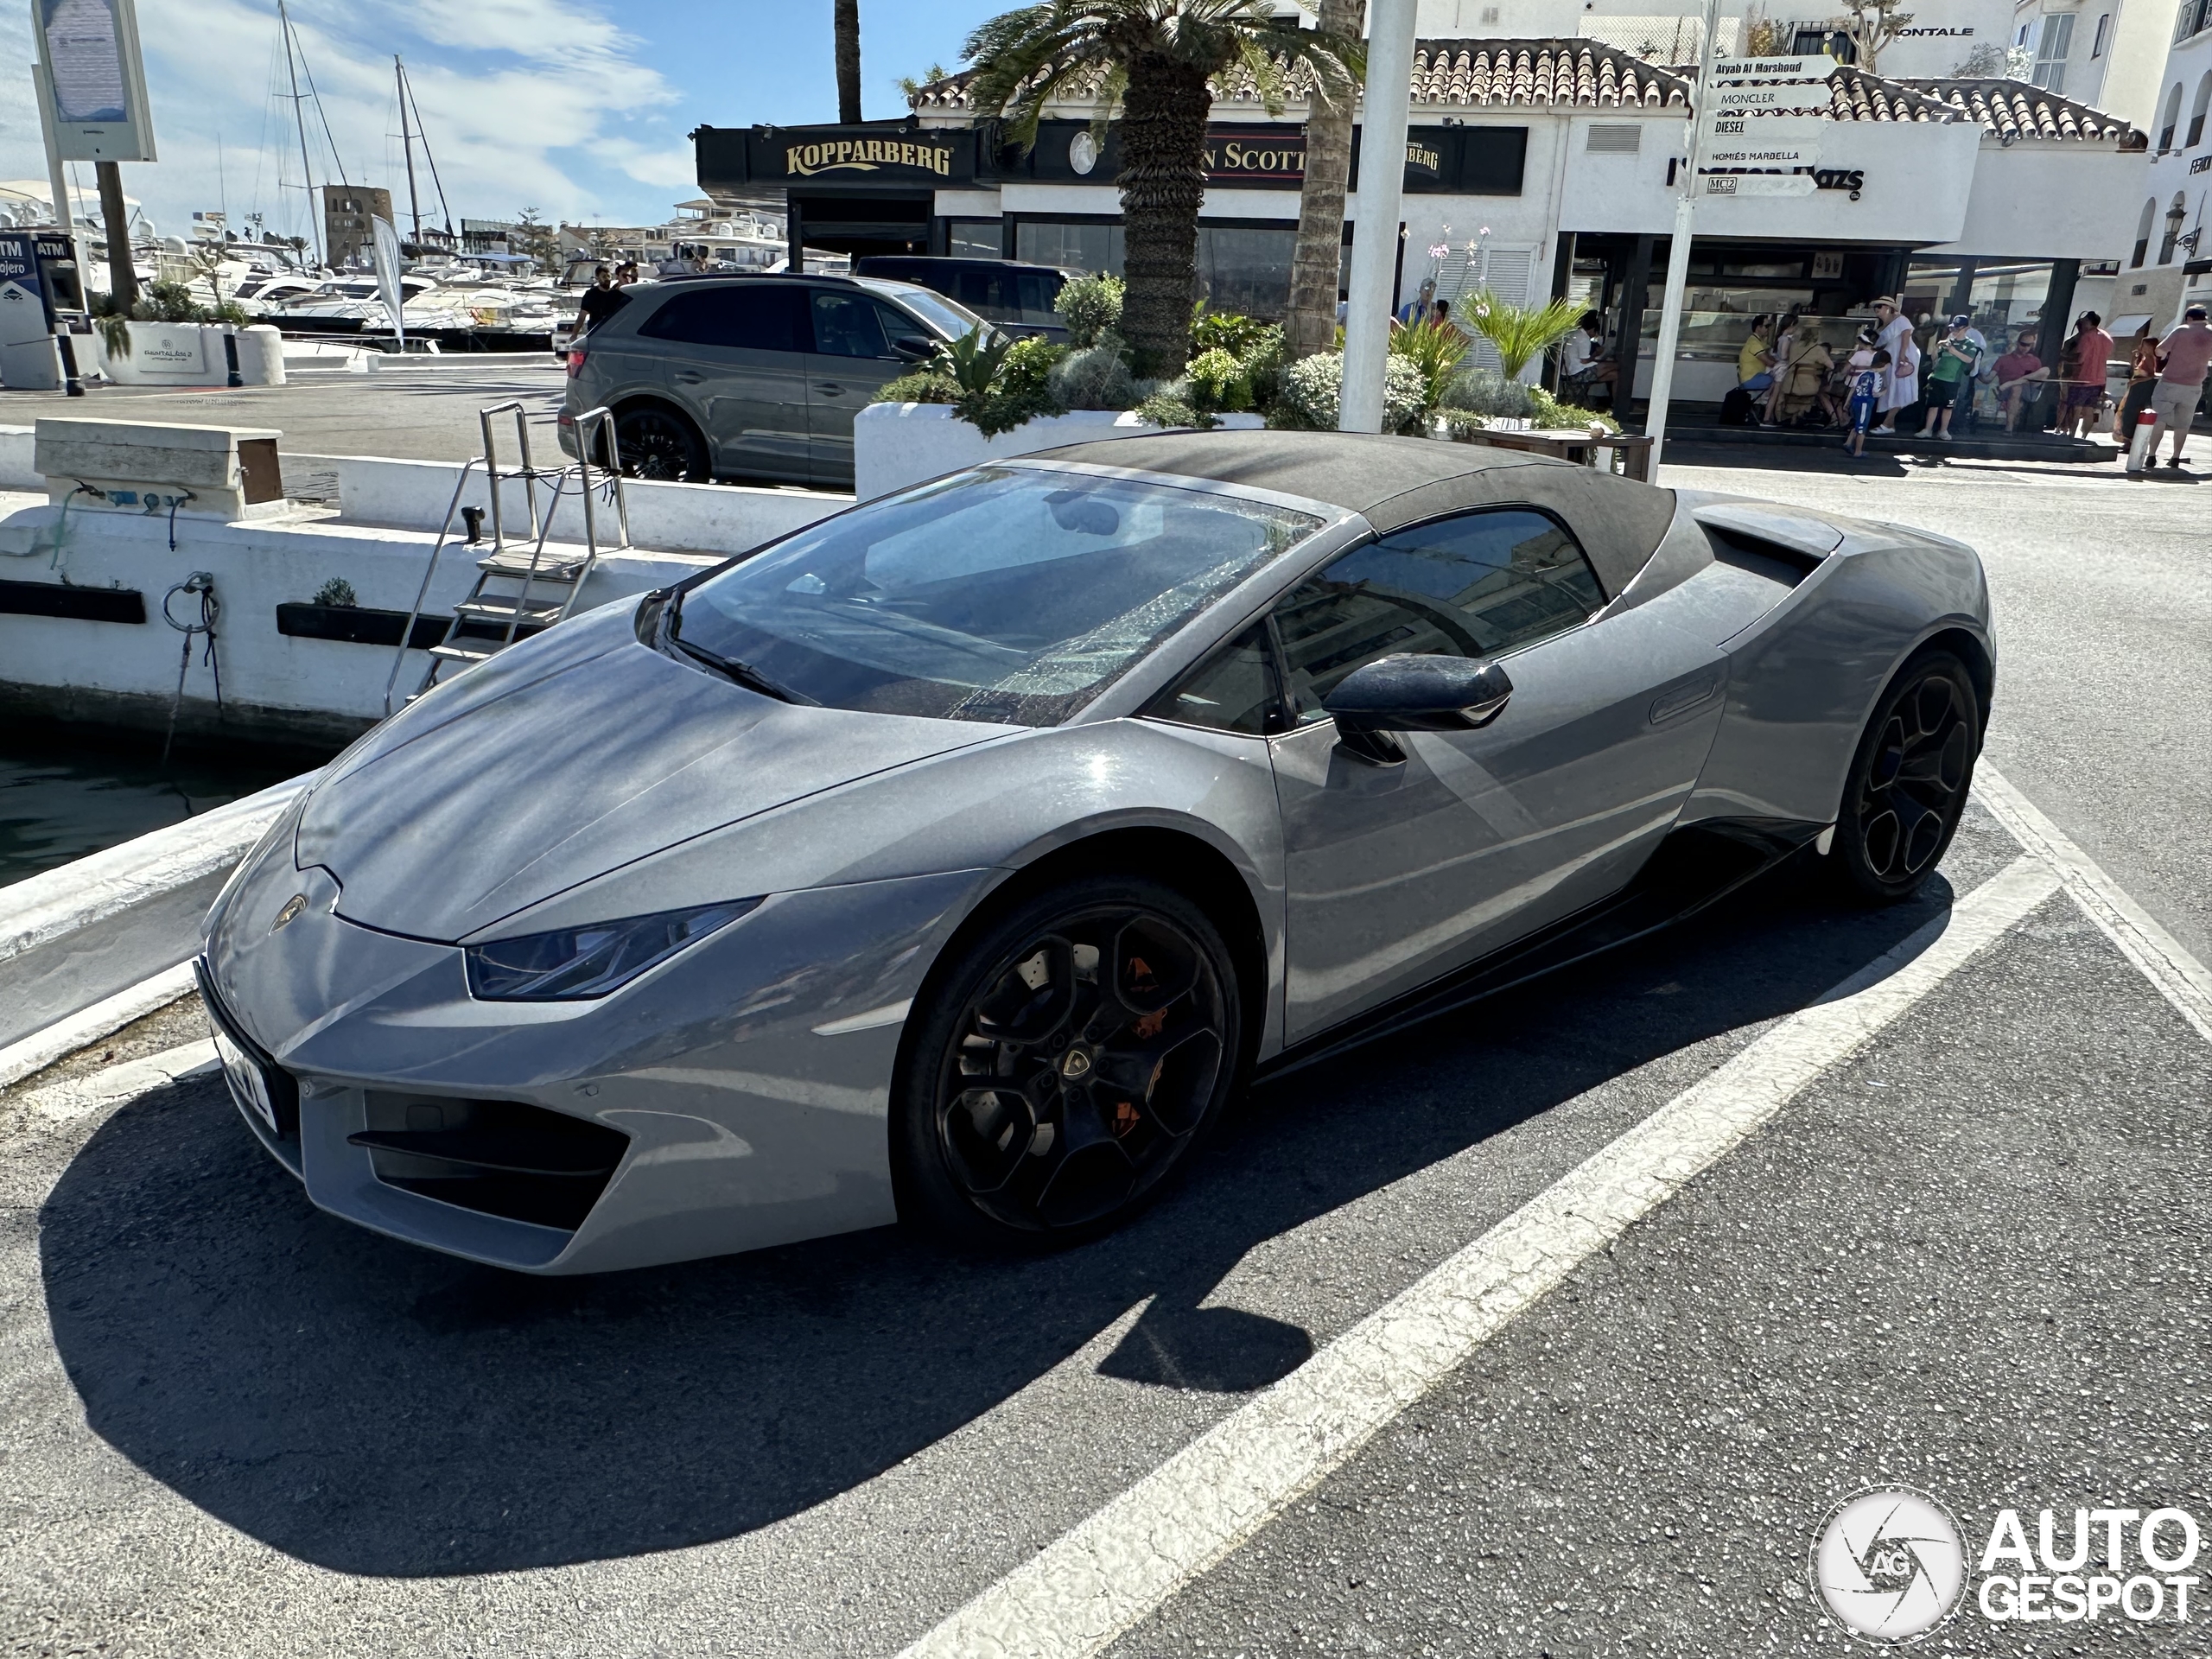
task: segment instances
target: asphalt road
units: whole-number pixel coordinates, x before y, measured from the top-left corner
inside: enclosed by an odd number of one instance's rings
[[[1799,1032],[1826,991],[1876,963],[1872,995],[1916,970],[1896,964],[2018,875],[2021,844],[1978,804],[1929,891],[1893,912],[1839,906],[1808,859],[1661,939],[1257,1092],[1168,1200],[1116,1238],[1039,1261],[977,1262],[891,1230],[587,1282],[522,1281],[409,1249],[320,1216],[249,1138],[212,1076],[187,1074],[198,1016],[181,1009],[0,1099],[0,1652],[890,1655],[1020,1573],[1049,1571],[1120,1495],[1265,1414],[1270,1382],[1313,1376],[1498,1224]],[[1807,1586],[1806,1551],[1831,1503],[1871,1481],[1922,1486],[1950,1506],[1976,1557],[1998,1510],[2182,1506],[2212,1528],[2204,1462],[2212,1047],[2063,892],[2035,901],[1851,1052],[1814,1065],[1766,1122],[1479,1342],[1346,1459],[1252,1516],[1249,1541],[1165,1594],[1089,1628],[1115,1655],[1841,1653]],[[2124,486],[1947,467],[1940,478],[1721,474],[1718,486],[1819,500],[1973,536],[1989,560],[2004,652],[1990,759],[2176,934],[2205,927],[2202,515],[2187,486]],[[1969,1605],[1929,1646],[1965,1654],[2202,1650],[2201,1633],[2167,1624],[1991,1624]],[[1080,1611],[1015,1635],[1007,1652],[1073,1652]],[[1168,1552],[1191,1518],[1166,1507],[1136,1550]]]
[[[528,406],[534,444],[556,445],[552,426],[565,391],[565,374],[547,353],[483,353],[410,361],[407,368],[362,374],[315,372],[278,387],[222,389],[99,386],[73,400],[64,394],[0,390],[0,424],[30,424],[41,416],[122,420],[142,419],[274,429],[282,433],[280,453],[286,454],[369,454],[405,459],[464,461],[482,452],[479,410],[518,397]],[[512,416],[506,416],[498,437],[512,444]]]

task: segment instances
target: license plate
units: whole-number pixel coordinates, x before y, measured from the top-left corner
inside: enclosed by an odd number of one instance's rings
[[[272,1135],[280,1133],[268,1083],[259,1065],[223,1031],[219,1024],[211,1021],[215,1046],[230,1090],[236,1103],[265,1125]]]

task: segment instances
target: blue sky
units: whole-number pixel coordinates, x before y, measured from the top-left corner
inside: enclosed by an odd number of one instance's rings
[[[686,132],[702,123],[721,125],[831,120],[836,115],[830,0],[633,0],[620,7],[599,0],[299,0],[291,7],[347,178],[391,188],[405,214],[391,54],[404,56],[454,217],[499,219],[533,205],[547,218],[624,224],[658,222],[675,201],[697,194]],[[301,231],[300,165],[289,104],[273,98],[284,73],[274,0],[137,0],[161,162],[124,168],[124,187],[166,233],[182,235],[193,210],[226,207],[234,223],[257,205],[272,230]],[[861,0],[864,114],[876,119],[906,111],[895,79],[938,62],[953,67],[969,30],[1013,0]],[[27,70],[33,51],[25,5],[0,3],[0,180],[43,179],[46,169]],[[329,173],[328,146],[308,111],[318,183]]]

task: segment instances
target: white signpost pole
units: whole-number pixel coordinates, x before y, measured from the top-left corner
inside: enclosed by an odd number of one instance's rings
[[[1657,483],[1681,324],[1696,198],[1711,124],[1707,106],[1711,103],[1721,0],[1706,0],[1699,76],[1693,94],[1694,106],[1688,168],[1681,180],[1671,240],[1645,429],[1651,441],[1647,476]],[[1638,343],[1624,340],[1621,354],[1632,378]]]
[[[1396,301],[1394,290],[1415,30],[1416,0],[1375,0],[1370,10],[1370,34],[1360,136],[1361,166],[1346,316],[1338,430],[1378,434],[1383,428],[1385,378],[1390,324]]]

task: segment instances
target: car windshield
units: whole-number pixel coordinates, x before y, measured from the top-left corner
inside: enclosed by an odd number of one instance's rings
[[[920,315],[947,340],[957,340],[981,327],[988,334],[996,333],[985,320],[957,302],[919,284],[899,282],[880,281],[867,284],[880,294],[894,298]]]
[[[1057,725],[1244,577],[1321,525],[1322,518],[1200,489],[1030,468],[973,469],[870,504],[798,534],[688,591],[675,626],[679,641],[740,664],[800,697],[847,709],[1033,726]]]

